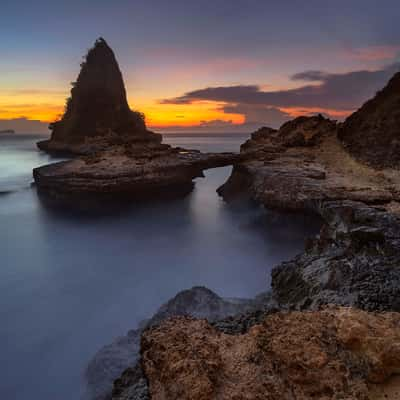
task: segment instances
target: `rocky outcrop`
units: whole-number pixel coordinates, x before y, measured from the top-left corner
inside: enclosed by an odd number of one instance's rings
[[[143,115],[130,109],[127,100],[125,88],[121,72],[113,52],[104,39],[100,38],[95,43],[94,47],[90,49],[81,65],[81,70],[78,77],[71,90],[71,97],[67,99],[64,116],[49,126],[52,131],[51,139],[37,143],[39,148],[46,151],[55,153],[60,152],[84,154],[103,149],[113,143],[122,141],[131,142],[161,142],[161,136],[147,131]]]
[[[393,167],[398,168],[400,165],[400,71],[390,81],[386,87],[382,90],[372,99],[367,102],[356,112],[346,119],[339,131],[339,136],[342,141],[350,153],[360,160],[378,168],[386,168]]]
[[[271,208],[296,211],[315,210],[318,202],[332,200],[346,200],[361,201],[368,204],[387,203],[400,199],[400,192],[397,185],[400,181],[395,171],[377,171],[354,160],[343,148],[337,138],[337,127],[335,122],[320,116],[316,117],[300,117],[283,125],[279,131],[270,131],[264,136],[257,135],[242,145],[241,154],[247,161],[235,166],[231,178],[217,191],[227,200],[244,191],[248,192],[254,199]]]
[[[163,321],[174,316],[189,316],[197,318],[203,318],[213,322],[235,315],[241,315],[254,309],[263,309],[268,306],[270,300],[268,296],[262,296],[253,300],[235,299],[224,299],[205,287],[195,287],[189,290],[182,291],[162,306],[153,317],[141,323],[138,329],[129,331],[127,335],[116,339],[110,344],[100,349],[90,362],[85,375],[88,388],[87,399],[106,400],[111,393],[114,380],[120,377],[116,385],[115,391],[121,391],[123,386],[131,393],[146,393],[147,387],[140,369],[134,368],[140,353],[140,338],[143,331],[150,327],[157,326]],[[139,395],[133,399],[142,399]]]
[[[217,330],[204,320],[196,320],[186,317],[171,319],[145,332],[142,338],[142,362],[116,381],[112,399],[117,400],[147,398],[164,400],[261,399],[296,399],[300,400],[321,399],[375,400],[384,398],[394,400],[398,398],[400,391],[400,381],[396,376],[400,370],[400,315],[396,313],[373,314],[350,308],[329,308],[321,311],[280,313],[268,315],[258,324],[251,327],[246,333],[239,335],[228,335]],[[147,393],[142,389],[147,381],[148,386]]]
[[[192,190],[194,178],[203,176],[203,169],[225,166],[237,162],[241,156],[233,153],[204,153],[177,148],[173,148],[167,145],[141,145],[135,144],[131,146],[125,145],[115,146],[106,151],[68,161],[52,164],[34,169],[33,175],[39,191],[45,198],[56,201],[56,203],[72,207],[92,200],[98,201],[105,200],[139,200],[151,198],[173,197],[188,193]]]
[[[235,166],[232,174],[226,183],[219,189],[219,193],[228,200],[244,192],[252,198],[270,208],[293,211],[315,213],[321,216],[324,222],[320,235],[309,241],[303,254],[274,268],[272,274],[273,295],[280,307],[299,308],[315,308],[323,304],[353,305],[369,310],[400,310],[399,296],[400,278],[400,236],[399,221],[394,212],[399,209],[400,191],[400,177],[395,169],[377,170],[357,161],[342,147],[337,135],[337,125],[321,116],[308,118],[303,117],[287,123],[278,131],[265,129],[257,133],[242,146],[242,154],[246,154],[247,160]]]
[[[272,274],[272,295],[267,308],[256,307],[242,314],[211,322],[186,317],[167,320],[144,331],[141,341],[141,360],[129,369],[114,383],[113,400],[142,399],[219,399],[298,399],[397,400],[400,396],[400,271],[400,177],[396,169],[397,157],[391,153],[386,161],[382,149],[387,139],[380,129],[369,129],[372,138],[360,139],[360,148],[356,150],[356,139],[344,136],[350,119],[342,127],[322,116],[297,118],[278,129],[263,128],[253,134],[241,148],[242,161],[235,165],[231,177],[218,191],[227,201],[245,194],[269,208],[318,214],[324,222],[319,235],[308,241],[304,253],[274,268]],[[392,96],[386,89],[372,103],[378,113],[367,112],[365,118],[385,115],[384,120],[390,124],[397,119]],[[361,112],[354,120],[365,126]],[[342,309],[339,305],[356,307]],[[389,86],[397,86],[396,79]],[[376,148],[365,148],[375,144]]]
[[[85,207],[92,206],[92,200],[134,200],[185,195],[193,189],[193,178],[203,176],[204,169],[230,165],[241,159],[241,155],[231,153],[203,154],[197,151],[175,148],[162,143],[161,135],[149,132],[146,128],[143,115],[131,110],[128,105],[122,75],[112,50],[103,39],[98,39],[93,48],[89,50],[76,83],[74,83],[63,117],[51,125],[52,135],[50,140],[38,142],[39,148],[48,152],[80,155],[77,159],[34,169],[33,175],[42,198],[56,205]]]
[[[275,267],[272,272],[272,286],[275,299],[283,307],[315,309],[325,304],[351,305],[368,310],[391,310],[400,311],[400,219],[395,215],[384,210],[349,201],[322,203],[319,210],[326,223],[317,237],[309,241],[304,252],[292,260]]]

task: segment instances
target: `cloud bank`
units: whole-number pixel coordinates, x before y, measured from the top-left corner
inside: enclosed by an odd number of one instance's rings
[[[362,70],[343,73],[330,73],[318,70],[304,71],[291,76],[291,80],[306,83],[298,88],[276,91],[264,91],[257,85],[242,85],[215,87],[209,87],[189,92],[175,98],[162,100],[161,104],[190,104],[200,101],[213,101],[226,104],[221,109],[226,113],[239,113],[245,116],[245,124],[266,124],[272,126],[278,126],[290,118],[291,110],[295,111],[300,109],[305,112],[321,111],[325,114],[334,118],[343,115],[349,114],[360,106],[382,88],[393,75],[400,70],[400,63],[396,63],[374,71]]]

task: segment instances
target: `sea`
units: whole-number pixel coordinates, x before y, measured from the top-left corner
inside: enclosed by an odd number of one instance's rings
[[[0,136],[0,399],[15,400],[78,400],[84,390],[84,371],[89,361],[99,348],[136,327],[139,322],[155,313],[159,306],[180,291],[195,286],[206,286],[221,296],[247,298],[270,289],[270,270],[280,262],[290,259],[303,249],[305,239],[318,231],[318,223],[305,216],[287,215],[271,211],[250,202],[226,204],[215,191],[230,175],[231,167],[207,170],[204,178],[196,179],[194,191],[182,199],[142,204],[133,204],[126,208],[92,215],[64,209],[53,209],[42,203],[32,182],[32,168],[59,160],[39,151],[34,144],[43,137],[30,134]],[[164,141],[170,144],[205,151],[237,151],[248,136],[236,134],[180,134],[164,135]]]

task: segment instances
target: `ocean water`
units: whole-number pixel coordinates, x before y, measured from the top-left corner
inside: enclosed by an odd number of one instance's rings
[[[181,290],[197,285],[205,285],[225,297],[251,297],[269,288],[271,268],[281,261],[290,258],[303,249],[305,238],[316,232],[318,224],[305,217],[286,216],[265,210],[253,204],[226,205],[215,192],[230,174],[230,167],[208,170],[205,179],[197,179],[194,191],[185,198],[167,202],[139,205],[118,212],[91,216],[47,209],[40,201],[32,184],[31,169],[56,160],[36,150],[35,142],[38,138],[31,135],[0,137],[0,379],[0,399],[31,400],[64,400],[79,399],[82,390],[83,372],[89,360],[100,347],[135,327],[138,322],[154,313],[159,306]],[[236,151],[246,137],[238,135],[212,136],[193,136],[181,134],[166,136],[165,141],[177,145],[211,151]]]

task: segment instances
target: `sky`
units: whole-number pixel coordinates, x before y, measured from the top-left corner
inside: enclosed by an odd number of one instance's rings
[[[275,127],[296,116],[322,113],[334,119],[342,120],[380,89],[400,67],[400,6],[397,0],[337,0],[333,1],[297,0],[229,0],[195,1],[185,0],[106,0],[35,0],[0,0],[0,130],[14,126],[18,129],[46,130],[47,122],[55,120],[62,113],[72,82],[76,80],[82,58],[98,37],[104,37],[115,52],[124,76],[130,107],[145,113],[148,127],[163,132],[249,132],[263,125]]]

